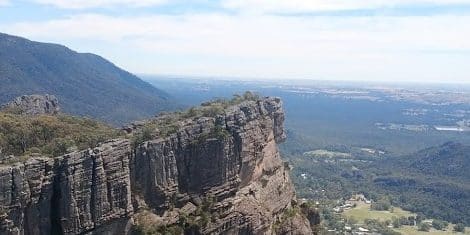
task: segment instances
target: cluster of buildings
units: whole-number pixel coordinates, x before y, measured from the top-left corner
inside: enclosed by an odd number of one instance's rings
[[[333,208],[333,211],[337,213],[341,213],[345,211],[355,207],[358,202],[362,202],[367,204],[371,204],[372,202],[373,201],[368,199],[362,194],[355,194],[357,195],[353,195],[350,199],[345,201],[344,204],[337,206]]]

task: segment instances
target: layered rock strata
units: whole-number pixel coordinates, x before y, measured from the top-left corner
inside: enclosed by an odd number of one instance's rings
[[[295,230],[279,229],[275,226],[287,217],[283,215],[295,205],[295,193],[289,177],[288,165],[282,161],[276,145],[285,139],[283,124],[284,118],[281,101],[276,98],[267,98],[256,101],[246,101],[226,109],[224,114],[213,117],[195,117],[180,121],[178,130],[164,137],[158,137],[136,145],[125,139],[110,140],[96,148],[72,153],[57,158],[31,157],[28,161],[0,167],[0,234],[128,234],[142,232],[145,220],[156,228],[179,227],[181,233],[192,234],[311,234],[310,223],[301,213],[292,218],[296,225]]]

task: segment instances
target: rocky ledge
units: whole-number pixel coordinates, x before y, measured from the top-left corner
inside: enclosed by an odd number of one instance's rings
[[[0,106],[0,109],[6,109],[14,112],[27,115],[36,115],[47,114],[51,115],[56,114],[60,111],[58,100],[55,96],[51,95],[25,95],[16,98],[12,101],[4,105]]]
[[[160,134],[161,130],[153,130],[150,140],[139,142],[122,139],[110,140],[96,148],[72,153],[54,158],[35,156],[25,162],[0,166],[0,234],[297,234],[313,234],[311,227],[318,223],[318,213],[304,206],[297,205],[294,189],[289,177],[289,165],[282,161],[276,145],[285,139],[283,124],[284,116],[281,100],[277,98],[266,99],[246,101],[225,108],[223,113],[217,115],[189,117],[179,121],[176,129],[172,133]]]

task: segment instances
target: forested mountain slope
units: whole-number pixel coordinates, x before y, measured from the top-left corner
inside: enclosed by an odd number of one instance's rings
[[[89,116],[115,124],[121,123],[150,116],[159,111],[171,109],[175,107],[168,94],[143,81],[134,75],[121,69],[105,59],[97,55],[86,53],[78,53],[61,45],[35,42],[22,38],[0,33],[0,104],[11,100],[16,96],[35,94],[49,94],[57,96],[62,103],[63,112],[75,114],[73,115]]]

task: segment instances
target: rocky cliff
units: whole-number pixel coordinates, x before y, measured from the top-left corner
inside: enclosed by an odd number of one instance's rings
[[[123,139],[110,140],[96,148],[68,154],[57,158],[31,157],[27,161],[0,167],[0,234],[137,234],[141,233],[200,234],[312,234],[310,226],[316,214],[299,207],[296,202],[294,189],[289,177],[289,166],[280,159],[277,144],[285,139],[283,124],[284,118],[281,102],[278,98],[267,98],[262,100],[246,101],[226,108],[223,113],[217,115],[189,117],[178,121],[175,130],[164,135],[155,128],[151,139],[142,143]]]
[[[23,114],[30,115],[51,114],[49,115],[57,114],[60,110],[57,98],[52,95],[24,95],[14,99],[14,100],[4,105],[0,106],[0,109],[6,109],[14,111]]]

